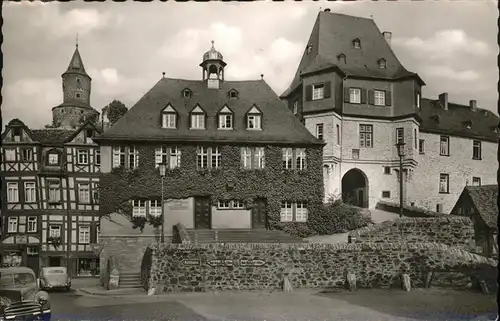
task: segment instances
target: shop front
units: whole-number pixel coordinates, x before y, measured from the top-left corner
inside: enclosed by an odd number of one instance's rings
[[[87,257],[79,257],[75,259],[76,263],[75,265],[76,267],[76,276],[79,277],[95,277],[99,276],[99,258],[98,258],[94,256],[89,256]]]
[[[2,245],[0,248],[0,254],[1,266],[4,267],[25,266],[31,268],[34,272],[38,274],[40,266],[39,250],[40,244],[40,240],[33,236],[29,236],[22,234],[17,234],[15,235],[9,236],[2,240]]]

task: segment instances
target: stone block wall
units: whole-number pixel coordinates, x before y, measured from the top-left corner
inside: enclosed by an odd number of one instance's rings
[[[344,287],[347,273],[355,273],[358,287],[392,286],[402,273],[409,273],[413,286],[423,285],[422,273],[426,271],[448,271],[453,268],[462,269],[475,269],[485,264],[493,266],[497,263],[492,260],[441,244],[430,243],[420,244],[415,243],[357,244],[340,243],[335,245],[331,244],[181,244],[152,245],[152,263],[149,284],[156,292],[234,290],[252,290],[277,289],[282,287],[283,277],[286,275],[294,288],[321,288]]]
[[[454,216],[447,215],[443,216],[430,218],[403,218],[385,222],[380,224],[373,225],[350,232],[349,237],[351,243],[386,243],[409,242],[413,243],[424,242],[428,242],[439,243],[464,249],[471,250],[475,249],[474,238],[474,229],[472,220],[466,217]]]
[[[408,217],[434,217],[447,216],[450,214],[441,213],[418,207],[406,205],[404,205],[403,210],[403,216]],[[399,204],[395,203],[380,201],[376,204],[376,208],[382,210],[395,213],[400,213],[400,209]]]

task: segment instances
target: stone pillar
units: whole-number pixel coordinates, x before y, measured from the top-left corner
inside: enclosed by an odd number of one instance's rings
[[[405,291],[409,292],[411,289],[411,282],[410,278],[408,274],[402,274],[401,279],[402,277],[402,286]]]
[[[355,291],[356,289],[356,277],[354,273],[347,273],[347,275],[346,279],[348,287],[350,291]]]

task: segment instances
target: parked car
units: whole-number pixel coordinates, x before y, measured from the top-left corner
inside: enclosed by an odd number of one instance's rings
[[[67,272],[67,267],[45,267],[41,269],[39,277],[40,277],[40,287],[45,290],[51,290],[62,289],[66,291],[69,291],[71,287],[71,279]]]
[[[0,268],[0,320],[22,320],[27,319],[35,321],[50,321],[51,315],[50,303],[49,298],[49,294],[39,288],[35,273],[32,269],[25,267],[9,267],[7,268]]]

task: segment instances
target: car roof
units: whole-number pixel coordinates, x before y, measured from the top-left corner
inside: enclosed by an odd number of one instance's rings
[[[42,269],[43,271],[58,270],[66,270],[66,267],[43,267]]]
[[[29,273],[34,274],[34,271],[31,269],[27,267],[9,267],[7,268],[0,268],[0,274],[3,273]]]

